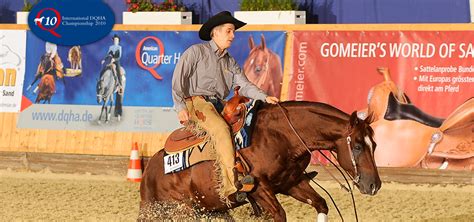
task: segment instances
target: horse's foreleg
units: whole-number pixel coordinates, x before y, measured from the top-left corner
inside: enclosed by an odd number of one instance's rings
[[[249,195],[248,198],[249,202],[250,202],[252,207],[254,211],[254,213],[256,217],[260,217],[262,213],[261,209],[260,208],[256,202],[254,198]]]
[[[103,114],[104,109],[104,105],[102,105],[101,109],[101,113],[100,113],[98,121],[99,121],[99,124],[101,119],[101,118]]]
[[[278,222],[281,221],[286,221],[286,213],[273,192],[266,182],[262,181],[260,181],[258,186],[255,192],[251,193],[250,196],[255,199],[255,200],[263,209],[265,211],[269,213],[273,216],[274,221]]]
[[[286,194],[304,203],[306,203],[312,206],[317,210],[318,214],[318,222],[326,222],[327,220],[328,208],[326,201],[309,185],[309,180],[305,179],[300,181],[300,183],[290,188]]]

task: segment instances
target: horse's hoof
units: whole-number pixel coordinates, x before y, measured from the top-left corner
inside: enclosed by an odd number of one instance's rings
[[[236,201],[238,202],[242,202],[246,201],[247,197],[247,193],[243,192],[237,192],[236,195]]]
[[[121,120],[121,115],[119,115],[117,116],[119,123]]]
[[[319,213],[317,218],[317,222],[328,222],[328,217],[327,215],[323,213]]]

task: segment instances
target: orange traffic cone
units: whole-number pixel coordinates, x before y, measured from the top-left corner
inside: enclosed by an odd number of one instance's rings
[[[138,146],[139,145],[135,142],[132,148],[130,158],[127,175],[127,180],[135,182],[140,182],[142,178],[141,160],[139,156]]]

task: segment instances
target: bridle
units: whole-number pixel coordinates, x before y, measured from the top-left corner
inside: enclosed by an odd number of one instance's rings
[[[354,169],[354,171],[355,177],[351,176],[351,174],[346,170],[345,170],[351,178],[354,183],[354,184],[358,186],[360,179],[360,175],[358,171],[357,164],[355,160],[355,158],[354,154],[352,150],[351,143],[351,137],[352,132],[350,132],[348,136],[346,138],[348,150],[351,158],[352,165]]]
[[[348,134],[346,138],[347,145],[351,160],[354,171],[355,177],[352,176],[348,171],[343,168],[349,176],[355,185],[358,186],[360,180],[360,176],[355,159],[354,153],[352,152],[351,141],[352,130],[348,130]],[[290,120],[288,116],[285,112],[283,107],[278,103],[277,105],[278,105],[288,123],[289,126],[300,142],[309,154],[312,155],[311,151],[299,134],[294,127]],[[348,191],[349,191],[349,188],[345,187],[334,175],[321,164],[321,165],[328,173],[333,179],[339,183],[341,187]],[[318,150],[330,163],[340,171],[341,171],[340,168],[323,153],[319,150]]]

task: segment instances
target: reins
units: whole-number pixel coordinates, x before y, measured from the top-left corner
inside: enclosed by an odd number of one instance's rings
[[[357,211],[356,208],[354,196],[350,185],[345,175],[336,164],[332,161],[320,150],[317,151],[336,168],[340,173],[343,177],[346,183],[349,188],[348,188],[339,181],[324,165],[320,163],[322,167],[334,180],[338,182],[341,187],[342,188],[351,194],[354,211],[355,213],[356,221],[358,221]],[[291,122],[284,108],[278,102],[277,105],[280,109],[282,111],[283,115],[288,123],[288,124],[296,136],[308,153],[312,156],[311,151],[298,133]],[[350,145],[351,140],[350,137],[350,132],[346,139],[347,143],[351,156],[351,160],[355,170],[355,174],[357,175],[355,179],[349,174],[348,174],[356,184],[358,182],[359,176],[357,173],[357,169]],[[341,213],[332,197],[327,190],[323,189],[322,186],[317,183],[311,178],[310,178],[313,182],[325,191],[329,196],[343,222],[344,220]]]

